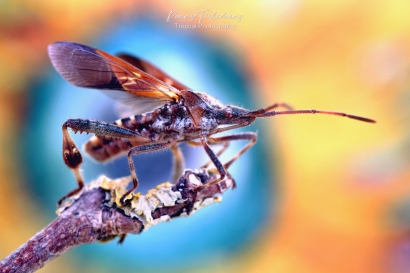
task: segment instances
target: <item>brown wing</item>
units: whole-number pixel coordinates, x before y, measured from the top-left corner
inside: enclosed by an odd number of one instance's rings
[[[151,75],[165,83],[169,84],[170,85],[179,90],[190,90],[190,88],[189,88],[173,78],[163,71],[157,67],[150,63],[137,57],[132,56],[127,54],[120,54],[116,56],[124,60],[130,64],[131,64],[137,68]]]
[[[121,59],[100,50],[80,44],[68,42],[56,42],[48,46],[48,52],[52,63],[58,72],[70,83],[76,86],[82,87],[99,89],[109,96],[125,104],[134,108],[139,112],[143,112],[161,105],[167,101],[178,100],[180,95],[179,90],[134,66]]]

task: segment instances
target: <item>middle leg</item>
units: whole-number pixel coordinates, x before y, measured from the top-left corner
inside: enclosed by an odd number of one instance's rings
[[[132,181],[133,179],[133,184],[132,188],[125,193],[120,199],[121,204],[125,206],[125,198],[137,188],[139,184],[136,172],[134,163],[132,159],[132,156],[150,152],[157,151],[172,147],[174,145],[176,145],[176,141],[167,141],[169,142],[162,143],[150,144],[141,146],[137,146],[130,149],[128,153],[128,161],[131,173]]]
[[[179,178],[183,172],[185,163],[184,160],[184,158],[181,150],[177,143],[173,145],[170,148],[170,149],[173,155],[173,164],[171,178],[171,182],[175,184],[179,179]]]

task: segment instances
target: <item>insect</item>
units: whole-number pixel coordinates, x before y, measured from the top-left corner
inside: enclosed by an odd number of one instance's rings
[[[62,124],[63,140],[63,158],[65,163],[74,173],[79,187],[68,193],[60,202],[81,190],[84,184],[80,169],[82,155],[69,134],[68,128],[75,132],[95,134],[84,146],[85,152],[98,161],[104,162],[126,152],[134,186],[120,199],[123,204],[126,196],[135,190],[139,184],[132,156],[169,148],[171,149],[174,159],[172,180],[176,180],[183,171],[183,157],[177,143],[184,142],[194,146],[202,146],[219,173],[219,178],[209,183],[211,185],[221,181],[226,175],[226,169],[239,157],[257,142],[257,134],[253,132],[239,133],[216,137],[215,134],[250,125],[257,118],[293,114],[326,114],[346,117],[361,121],[374,123],[374,120],[341,112],[317,110],[294,110],[285,103],[278,103],[256,110],[249,110],[233,105],[224,105],[208,94],[191,90],[148,62],[129,55],[120,55],[116,57],[105,52],[88,46],[70,42],[56,42],[48,46],[48,52],[53,66],[64,79],[75,86],[98,89],[107,95],[130,107],[135,115],[109,123],[85,119],[69,119]],[[230,142],[243,139],[249,143],[223,165],[218,158],[227,148]],[[209,146],[219,144],[223,147],[216,153]],[[281,107],[286,110],[274,110]]]

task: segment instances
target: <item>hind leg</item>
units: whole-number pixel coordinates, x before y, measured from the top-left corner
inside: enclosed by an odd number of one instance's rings
[[[83,188],[84,184],[83,178],[80,171],[80,166],[82,162],[82,156],[79,150],[75,144],[68,131],[69,127],[75,132],[83,132],[92,133],[101,136],[116,138],[123,138],[137,140],[143,143],[145,142],[149,142],[150,140],[131,130],[118,126],[114,124],[84,119],[69,119],[62,125],[63,141],[63,158],[65,163],[73,172],[78,184],[78,188],[70,192],[58,201],[58,205],[61,205],[62,201],[67,198],[76,194]]]

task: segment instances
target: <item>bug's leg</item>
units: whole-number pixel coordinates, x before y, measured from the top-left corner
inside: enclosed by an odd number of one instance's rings
[[[175,144],[171,146],[170,149],[173,155],[173,164],[171,178],[171,182],[175,184],[179,179],[179,178],[183,172],[183,171],[185,164],[183,155],[180,148],[179,148],[178,144]]]
[[[225,170],[229,168],[231,164],[235,161],[243,154],[255,144],[257,140],[257,134],[253,132],[248,132],[246,133],[241,133],[224,136],[223,137],[209,138],[210,142],[215,143],[224,143],[239,140],[249,140],[249,143],[244,147],[235,155],[227,162],[222,166],[226,169]],[[215,180],[207,184],[207,186],[209,186],[219,182],[221,180]]]
[[[219,156],[223,154],[229,146],[229,142],[213,142],[213,138],[208,138],[208,144],[211,145],[216,144],[223,145],[221,149],[216,153],[216,155],[219,159]],[[193,141],[187,141],[187,144],[193,146],[202,146],[202,144],[201,142]],[[201,168],[206,168],[213,162],[210,160],[204,164]]]
[[[141,136],[133,131],[113,124],[102,122],[83,119],[69,119],[62,124],[63,142],[63,158],[65,163],[73,172],[78,184],[78,188],[70,192],[58,201],[58,205],[61,205],[62,201],[67,198],[76,194],[83,188],[84,184],[80,170],[80,166],[82,162],[82,157],[80,152],[70,135],[67,128],[71,128],[75,132],[81,132],[93,133],[97,135],[116,138],[120,138],[135,139],[142,142],[149,142],[150,140]]]
[[[239,140],[249,140],[249,143],[244,147],[231,159],[223,165],[227,170],[234,161],[235,161],[243,154],[255,144],[257,140],[257,134],[253,132],[248,132],[246,133],[241,133],[224,136],[223,137],[211,138],[214,143],[222,142],[222,143]]]
[[[203,147],[210,158],[212,162],[218,171],[220,175],[221,176],[217,179],[208,183],[205,187],[207,187],[209,186],[217,183],[224,179],[226,175],[226,170],[224,166],[220,161],[216,155],[212,150],[206,140],[205,137],[201,137],[201,140],[200,138]]]
[[[121,234],[119,237],[119,239],[117,243],[117,244],[121,245],[124,241],[127,235],[128,234]]]
[[[113,123],[109,123],[91,120],[83,119],[69,119],[62,125],[72,129],[75,133],[77,132],[84,133],[82,132],[92,133],[98,136],[117,138],[123,138],[137,140],[141,142],[150,142],[150,139],[142,136],[138,133],[134,131],[117,125]]]
[[[141,146],[137,146],[130,149],[128,153],[128,161],[131,173],[132,181],[133,179],[133,184],[132,188],[125,193],[120,199],[121,204],[125,206],[125,198],[137,188],[139,183],[137,177],[134,162],[133,164],[132,156],[141,154],[160,150],[168,148],[173,146],[177,142],[173,141],[163,143],[151,144]]]
[[[84,184],[82,176],[80,170],[80,166],[82,162],[82,157],[80,152],[70,135],[67,129],[67,125],[64,123],[62,127],[63,139],[63,158],[65,163],[73,172],[78,184],[78,188],[70,192],[64,196],[58,201],[59,207],[63,201],[63,200],[79,192],[83,188]]]
[[[228,148],[230,143],[228,142],[216,143],[218,142],[213,142],[213,139],[211,138],[207,140],[210,145],[215,144],[221,144],[222,146],[221,148],[216,154],[217,157],[221,156],[227,149]],[[213,161],[208,161],[208,162],[204,164],[201,168],[207,168],[212,162]]]

